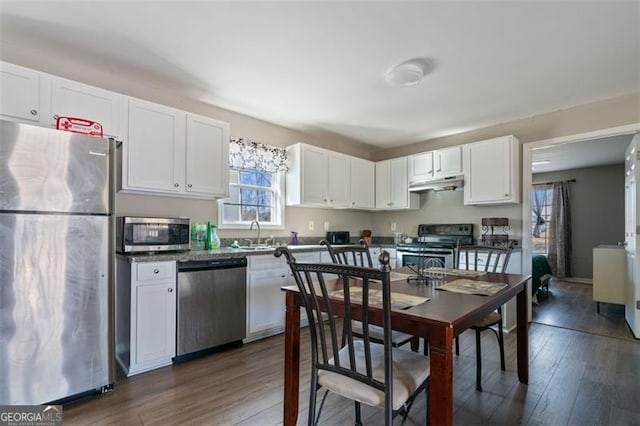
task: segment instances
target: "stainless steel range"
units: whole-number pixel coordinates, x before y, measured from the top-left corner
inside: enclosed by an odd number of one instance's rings
[[[463,245],[473,244],[473,224],[422,224],[418,226],[418,241],[413,243],[403,243],[397,245],[397,266],[409,266],[424,265],[428,259],[434,259],[438,260],[440,264],[446,268],[453,268],[454,262],[455,248],[459,239]]]

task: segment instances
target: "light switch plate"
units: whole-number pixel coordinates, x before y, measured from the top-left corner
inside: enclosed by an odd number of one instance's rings
[[[308,229],[311,231],[315,230],[314,229],[314,221],[309,221],[308,225]]]
[[[391,231],[396,231],[396,228],[397,230],[396,222],[391,222]]]
[[[327,221],[325,221],[324,224],[324,231],[329,231],[329,229],[330,223]]]

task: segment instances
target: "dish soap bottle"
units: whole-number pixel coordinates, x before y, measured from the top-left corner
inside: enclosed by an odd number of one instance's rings
[[[291,245],[298,245],[299,241],[298,240],[298,232],[294,231],[292,231],[291,234]]]
[[[216,229],[216,225],[209,222],[207,224],[207,236],[206,245],[205,249],[207,250],[220,249],[220,239],[217,234]]]

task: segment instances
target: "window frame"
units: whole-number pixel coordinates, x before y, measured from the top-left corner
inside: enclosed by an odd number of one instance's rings
[[[549,225],[553,217],[552,206],[553,201],[552,199],[553,195],[551,186],[538,189],[532,189],[531,193],[532,199],[531,203],[532,207],[535,205],[535,201],[533,201],[536,191],[546,191],[547,193],[545,199],[546,203],[542,207],[542,216],[546,224],[544,232],[544,237],[539,237],[540,239],[544,238],[544,251],[536,250],[536,246],[535,242],[538,238],[533,237],[533,230],[537,219],[535,213],[532,211],[532,220],[530,224],[532,235],[532,254],[540,254],[547,255],[549,251],[549,239],[548,235],[549,229]]]
[[[270,187],[273,194],[273,214],[277,220],[270,222],[259,222],[262,229],[268,229],[281,230],[285,229],[285,171],[278,172],[267,172],[272,174],[272,186]],[[229,197],[218,200],[218,229],[248,229],[252,221],[241,221],[225,222],[224,217],[224,205],[229,199]],[[233,183],[229,178],[229,190],[233,187],[255,189],[268,190],[268,187],[259,187],[252,185],[248,185],[237,183]],[[265,172],[255,169],[240,169],[228,168],[229,176],[233,171],[254,170],[261,172]]]

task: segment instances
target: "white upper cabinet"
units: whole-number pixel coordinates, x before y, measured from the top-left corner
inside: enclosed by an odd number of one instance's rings
[[[419,195],[408,191],[408,160],[406,156],[399,158],[377,162],[375,166],[376,184],[376,209],[390,210],[391,209],[415,209],[419,208]]]
[[[126,97],[120,94],[101,89],[84,84],[57,77],[52,77],[51,86],[51,108],[49,125],[55,129],[58,117],[73,117],[93,121],[101,124],[103,129],[103,135],[120,139],[124,136],[126,127]]]
[[[112,137],[122,140],[126,132],[127,108],[126,96],[80,83],[4,62],[0,62],[0,116],[5,119],[37,125],[56,128],[57,117],[70,117],[84,119],[101,123],[104,137]]]
[[[409,175],[409,183],[417,183],[427,181],[433,179],[434,174],[433,159],[433,152],[426,152],[418,154],[412,155],[408,157]]]
[[[464,191],[464,204],[468,205],[485,204],[507,204],[520,202],[519,141],[512,135],[468,144],[463,146],[463,166],[465,178]]]
[[[300,143],[287,147],[287,153],[289,165],[289,169],[286,175],[286,204],[313,207],[323,207],[346,208],[351,206],[350,184],[351,176],[351,165],[349,156],[312,146]]]
[[[425,182],[436,179],[441,179],[462,174],[462,158],[460,145],[454,147],[431,151],[413,155],[408,157],[409,167],[409,184]]]
[[[346,208],[351,206],[351,187],[350,183],[351,179],[351,162],[349,156],[333,152],[329,152],[328,159],[328,190],[327,194],[330,207]]]
[[[41,124],[43,115],[48,113],[46,111],[42,111],[42,107],[45,102],[42,98],[41,83],[41,73],[33,70],[15,65],[5,62],[0,62],[0,116],[4,119],[34,124]]]
[[[461,146],[457,146],[449,148],[434,151],[433,155],[434,167],[434,176],[439,179],[462,174],[462,161]]]
[[[179,193],[185,191],[185,143],[186,139],[185,124],[186,113],[164,106],[140,100],[130,99],[129,104],[129,126],[128,137],[123,148],[123,189],[168,193]]]
[[[351,179],[350,185],[351,187],[350,193],[351,197],[350,207],[356,209],[373,209],[375,206],[375,163],[366,160],[353,157],[350,159]]]
[[[161,105],[132,98],[129,102],[128,136],[123,148],[121,189],[127,192],[139,192],[178,196],[192,198],[213,199],[226,197],[228,193],[228,174],[229,124]]]
[[[186,134],[186,189],[187,193],[223,198],[228,196],[229,160],[229,124],[205,117],[187,113]]]

